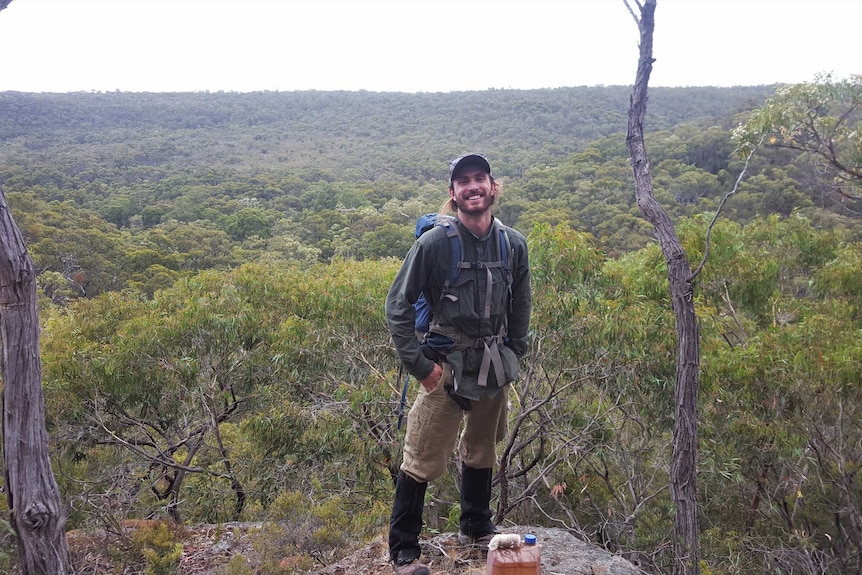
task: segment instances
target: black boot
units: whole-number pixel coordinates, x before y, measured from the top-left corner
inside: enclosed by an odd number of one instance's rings
[[[474,469],[462,464],[461,489],[460,541],[464,544],[481,542],[486,544],[497,531],[496,527],[491,520],[492,513],[490,507],[492,476],[492,469]]]
[[[419,537],[422,527],[422,519],[427,482],[418,482],[400,470],[396,483],[394,502],[390,521],[389,540],[390,559],[397,565],[405,565],[417,560],[421,553],[419,542]]]

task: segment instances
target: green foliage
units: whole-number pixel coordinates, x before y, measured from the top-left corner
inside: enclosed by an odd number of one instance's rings
[[[285,492],[275,499],[269,509],[268,519],[261,531],[260,537],[256,539],[256,548],[261,556],[261,565],[264,572],[283,573],[303,572],[314,564],[317,559],[328,563],[343,557],[356,541],[377,531],[388,519],[389,502],[380,502],[360,512],[354,509],[349,501],[336,496],[320,501],[319,495],[296,492]]]
[[[847,115],[848,110],[852,113],[862,100],[862,76],[851,76],[845,79],[834,79],[831,74],[819,75],[813,82],[805,82],[782,87],[750,116],[748,122],[737,129],[734,136],[740,151],[747,153],[758,141],[762,135],[766,135],[766,144],[801,149],[816,143],[811,138],[819,136],[825,141],[849,144],[841,153],[847,153],[848,166],[860,165],[860,135],[854,131],[857,115]]]
[[[740,152],[746,154],[761,145],[790,151],[813,163],[812,176],[820,183],[815,189],[833,206],[842,206],[835,211],[843,211],[849,202],[851,210],[856,210],[862,187],[862,133],[859,129],[862,118],[862,76],[853,75],[843,79],[834,78],[829,73],[816,77],[814,81],[782,87],[734,131],[734,140]]]
[[[370,500],[383,487],[393,465],[390,373],[394,367],[381,305],[396,266],[347,261],[309,270],[286,270],[271,264],[249,264],[226,273],[204,272],[155,294],[153,300],[108,294],[55,311],[48,320],[43,354],[51,424],[77,430],[57,437],[70,459],[68,469],[112,490],[124,485],[135,497],[120,497],[130,509],[145,509],[179,497],[189,520],[215,522],[237,519],[245,503],[259,510],[293,480],[300,481],[307,464],[333,469],[325,484],[336,491],[348,477],[371,482]],[[134,471],[127,477],[114,477],[109,467],[100,471],[97,462],[109,460],[100,444],[114,446],[113,461]],[[176,470],[159,458],[169,453],[179,465],[194,466],[177,482]],[[362,441],[372,429],[381,431],[374,445]],[[341,400],[321,409],[319,400],[331,397]],[[345,475],[345,462],[362,462]],[[261,473],[276,456],[276,467]],[[142,491],[138,485],[149,482],[152,488]],[[99,427],[88,424],[98,417]]]
[[[218,569],[217,575],[254,575],[254,571],[247,558],[241,555],[233,555],[227,562]]]
[[[246,497],[242,519],[267,521],[259,546],[271,572],[299,570],[313,554],[330,558],[348,547],[343,535],[369,537],[385,528],[399,454],[397,364],[389,343],[382,303],[399,261],[341,261],[304,268],[263,261],[221,273],[202,272],[155,293],[152,299],[117,292],[43,311],[46,406],[64,489],[77,502],[71,522],[95,522],[84,506],[108,501],[142,517],[165,504],[145,486],[162,486],[139,453],[98,441],[92,424],[106,425],[117,437],[129,433],[119,416],[158,414],[159,425],[177,435],[182,421],[206,425],[208,412],[235,396],[248,398],[218,429],[223,451],[212,434],[193,452],[188,442],[172,452],[176,460],[203,470],[184,479],[181,510],[190,521],[223,522],[234,512],[234,492],[223,465],[228,459]],[[741,573],[764,564],[752,550],[761,545],[789,555],[804,547],[824,548],[821,540],[795,536],[782,509],[793,509],[807,530],[842,537],[829,508],[857,509],[853,500],[842,499],[852,475],[840,471],[859,463],[858,391],[858,293],[850,279],[856,254],[840,233],[818,231],[806,217],[756,219],[746,227],[720,220],[713,233],[711,256],[695,290],[703,337],[700,480],[704,525],[742,534],[724,543],[706,533],[704,559],[713,573]],[[537,225],[529,237],[534,276],[533,350],[525,360],[523,381],[512,387],[510,428],[519,440],[505,458],[509,482],[506,520],[534,524],[576,519],[578,528],[612,548],[645,551],[664,548],[673,512],[666,489],[675,363],[672,313],[662,288],[667,276],[659,249],[650,247],[611,260],[588,235],[566,226]],[[457,488],[447,475],[430,494],[444,517],[457,512]],[[700,219],[682,220],[680,236],[693,254],[703,249],[704,233]],[[656,566],[670,559],[658,553]]]
[[[361,239],[361,249],[360,254],[363,258],[376,259],[387,257],[403,257],[411,247],[414,237],[406,227],[392,223],[388,223],[364,234]]]
[[[813,282],[813,288],[824,297],[844,299],[854,307],[853,315],[858,315],[862,301],[862,291],[858,277],[859,270],[862,269],[862,246],[858,244],[844,245],[836,253],[833,259],[820,268]]]
[[[0,95],[0,109],[14,101],[26,111],[0,117],[1,178],[38,267],[46,408],[60,487],[72,506],[69,526],[89,526],[169,512],[191,522],[265,521],[258,547],[262,566],[236,557],[225,573],[294,573],[349,549],[344,537],[369,538],[385,531],[403,432],[396,427],[400,388],[382,304],[421,213],[434,210],[445,196],[445,159],[458,153],[442,126],[463,126],[457,148],[482,145],[505,188],[498,215],[529,233],[534,293],[532,344],[520,381],[510,389],[510,440],[500,445],[504,471],[496,477],[496,494],[506,490],[505,521],[567,526],[618,552],[634,553],[651,572],[662,572],[673,560],[666,553],[673,512],[666,486],[674,399],[675,339],[664,258],[634,201],[619,121],[628,93],[613,89],[442,95],[246,94],[261,117],[249,117],[241,95],[188,95],[199,107],[188,108],[181,97],[159,107],[134,95]],[[803,557],[817,558],[827,574],[858,571],[858,547],[848,535],[862,512],[859,365],[860,300],[858,227],[823,201],[823,188],[796,155],[772,148],[752,160],[750,171],[712,230],[709,259],[692,286],[702,334],[699,483],[705,569],[713,573],[800,572]],[[655,91],[650,101],[658,116],[649,138],[656,189],[693,261],[706,253],[706,226],[741,166],[730,139],[730,103],[766,94],[760,91]],[[111,116],[78,114],[97,99],[141,107],[127,119],[137,147],[112,131]],[[456,479],[447,474],[428,492],[449,530],[458,512]],[[152,532],[151,569],[171,569],[171,537]],[[50,126],[50,115],[26,113],[32,100],[79,119],[80,127]],[[536,114],[505,113],[513,101]],[[154,121],[166,132],[133,130]]]
[[[255,236],[266,238],[271,235],[269,219],[264,211],[256,208],[243,208],[238,211],[230,215],[219,218],[218,223],[223,230],[235,241],[240,241]]]
[[[172,575],[177,573],[177,568],[182,557],[183,547],[182,543],[176,540],[176,533],[164,522],[154,522],[144,524],[134,531],[131,536],[131,548],[133,552],[141,556],[143,561],[145,575]]]
[[[601,266],[603,256],[595,246],[590,234],[578,233],[566,223],[553,227],[547,224],[537,225],[530,235],[530,249],[531,275],[535,283],[545,289],[553,289],[563,292],[577,289],[591,280]]]
[[[649,242],[652,234],[632,203],[630,167],[618,134],[629,96],[623,86],[453,94],[289,93],[225,94],[0,94],[0,151],[4,157],[0,177],[49,296],[57,304],[111,290],[135,289],[150,297],[193,271],[240,265],[244,261],[266,259],[307,264],[342,259],[402,258],[411,241],[416,216],[435,210],[445,197],[446,160],[468,148],[480,148],[494,159],[495,173],[507,189],[499,212],[505,222],[527,232],[536,222],[557,225],[565,221],[596,238],[611,255],[637,249]],[[697,213],[714,205],[718,173],[728,164],[727,133],[715,127],[740,105],[766,97],[770,88],[727,88],[655,89],[652,95],[654,129],[662,130],[655,179],[667,185],[673,213]],[[445,126],[460,125],[466,137],[453,145]]]

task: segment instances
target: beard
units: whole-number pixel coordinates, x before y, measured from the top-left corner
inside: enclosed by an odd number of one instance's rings
[[[482,206],[477,208],[471,209],[467,209],[461,206],[457,201],[453,199],[452,202],[457,211],[472,215],[478,215],[483,213],[489,210],[495,204],[496,200],[496,194],[490,194],[490,200]]]

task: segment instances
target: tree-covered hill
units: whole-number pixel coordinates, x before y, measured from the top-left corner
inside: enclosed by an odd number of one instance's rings
[[[623,141],[628,94],[626,86],[494,91],[447,93],[299,92],[225,93],[0,93],[0,178],[37,265],[55,298],[76,297],[130,286],[150,293],[193,271],[264,256],[294,262],[329,261],[333,256],[356,258],[402,257],[410,243],[414,219],[423,212],[435,210],[445,196],[447,160],[467,150],[487,152],[505,189],[499,216],[526,233],[535,222],[566,222],[593,234],[613,253],[645,246],[652,233],[637,216]],[[656,88],[651,99],[650,132],[656,140],[657,180],[667,180],[674,215],[688,215],[712,209],[732,178],[727,169],[734,160],[730,132],[739,114],[760,104],[773,88],[762,86],[730,88]],[[742,216],[775,211],[751,199]]]
[[[516,175],[537,161],[577,151],[590,141],[624,131],[629,89],[623,86],[527,90],[497,90],[445,93],[303,92],[213,93],[0,93],[0,141],[4,154],[67,155],[72,150],[101,162],[97,149],[129,166],[228,166],[248,170],[306,171],[321,170],[342,179],[407,179],[416,183],[440,177],[440,163],[464,150],[482,150],[494,158],[500,175]],[[765,86],[730,88],[656,88],[651,97],[650,128],[658,130],[705,118],[726,119],[737,111],[758,105],[773,89]]]

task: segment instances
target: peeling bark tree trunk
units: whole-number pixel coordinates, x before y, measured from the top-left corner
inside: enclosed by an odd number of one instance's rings
[[[74,573],[64,530],[66,514],[50,464],[42,388],[37,297],[34,268],[19,231],[9,212],[5,196],[0,188],[0,340],[2,344],[0,371],[2,378],[2,432],[4,444],[4,476],[8,506],[11,511],[11,523],[16,535],[22,575],[65,575]],[[0,0],[0,11],[6,8],[13,0]]]
[[[674,575],[699,575],[699,532],[697,523],[696,472],[698,442],[696,405],[699,385],[699,343],[700,337],[693,301],[691,268],[671,221],[654,196],[643,134],[643,125],[646,112],[648,84],[653,62],[652,49],[656,0],[646,0],[642,5],[638,2],[640,16],[635,15],[640,34],[638,69],[628,112],[627,142],[635,180],[637,204],[647,220],[652,224],[667,264],[670,294],[677,328],[677,352],[675,394],[675,416],[673,434],[673,449],[670,473],[670,490],[676,509],[674,520]]]
[[[8,505],[11,512],[11,523],[18,537],[17,544],[23,575],[64,575],[74,573],[64,531],[66,516],[50,464],[41,379],[41,368],[37,300],[34,268],[19,231],[10,214],[4,194],[0,189],[0,337],[2,341],[2,396],[4,456],[4,475]]]

